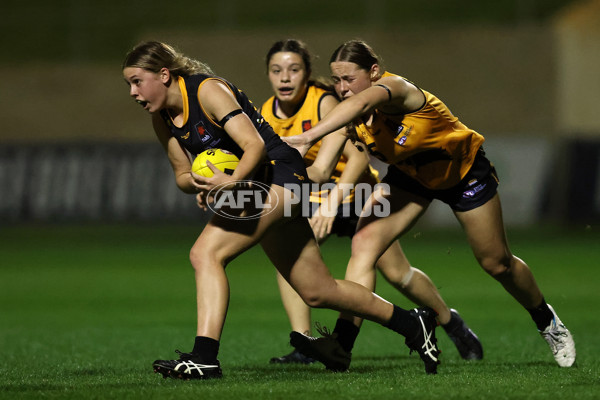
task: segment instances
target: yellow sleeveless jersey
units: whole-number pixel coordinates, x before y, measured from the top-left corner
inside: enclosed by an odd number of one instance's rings
[[[315,126],[321,120],[320,109],[320,103],[324,97],[334,94],[323,89],[310,85],[308,89],[304,100],[299,110],[291,118],[283,119],[275,116],[276,104],[275,96],[268,99],[262,106],[260,110],[263,117],[272,127],[275,132],[280,136],[284,137],[298,135]],[[331,178],[332,182],[338,182],[347,161],[346,157],[342,155],[336,166]],[[319,141],[308,151],[304,158],[306,165],[309,166],[314,162],[321,145],[321,141]],[[372,184],[377,183],[377,172],[369,168],[361,178],[361,182],[366,182]],[[312,192],[310,199],[313,202],[321,202],[326,195],[326,191]],[[345,203],[353,201],[354,197],[354,191],[343,201]]]
[[[268,99],[262,106],[260,111],[265,120],[270,124],[275,132],[280,136],[285,137],[297,135],[301,134],[314,126],[320,121],[321,117],[319,110],[322,99],[329,95],[333,95],[332,93],[320,88],[310,85],[308,89],[304,100],[300,108],[295,115],[285,119],[278,118],[275,114],[276,105],[275,96]],[[307,167],[313,164],[321,145],[321,140],[310,149],[304,157]],[[346,158],[342,155],[332,174],[332,179],[337,182],[346,164]]]
[[[429,92],[419,89],[424,93],[426,100],[422,108],[414,112],[400,115],[389,115],[375,109],[372,121],[368,125],[362,122],[356,124],[356,129],[359,139],[365,143],[372,155],[387,163],[392,164],[427,188],[437,190],[449,188],[458,184],[470,169],[479,148],[484,141],[484,137],[460,122],[442,101]],[[385,72],[383,77],[396,75]]]

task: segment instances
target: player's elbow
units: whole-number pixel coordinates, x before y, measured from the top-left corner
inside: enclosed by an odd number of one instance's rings
[[[374,108],[373,104],[367,99],[362,97],[363,96],[354,96],[347,100],[352,100],[352,107],[354,108],[354,112],[353,114],[358,116],[363,115],[373,110]]]
[[[324,169],[312,166],[307,168],[307,173],[309,177],[309,178],[312,182],[321,184],[329,181],[330,175],[328,175],[326,171]]]

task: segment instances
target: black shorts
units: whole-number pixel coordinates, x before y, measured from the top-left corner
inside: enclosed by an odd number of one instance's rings
[[[458,184],[451,188],[442,190],[434,190],[427,188],[401,171],[396,166],[389,165],[387,175],[383,178],[383,182],[430,200],[437,199],[447,204],[455,211],[468,211],[476,208],[484,204],[492,198],[497,193],[497,189],[499,182],[496,171],[493,165],[485,156],[485,152],[480,148],[475,158],[473,165],[467,174]]]
[[[282,144],[268,154],[271,161],[269,161],[262,165],[254,175],[254,179],[268,185],[275,184],[284,187],[285,184],[296,184],[300,185],[309,182],[305,163],[299,152],[286,144]]]

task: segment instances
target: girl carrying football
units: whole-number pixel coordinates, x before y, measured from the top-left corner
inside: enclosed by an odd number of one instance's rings
[[[224,79],[214,75],[206,65],[183,55],[170,46],[160,42],[142,42],[126,55],[122,68],[132,98],[150,113],[155,134],[165,150],[172,167],[177,186],[186,193],[196,193],[199,206],[206,207],[211,199],[208,194],[212,189],[233,190],[247,190],[246,181],[255,181],[257,186],[268,187],[267,203],[261,213],[249,203],[236,219],[215,213],[199,235],[190,252],[190,260],[194,269],[197,295],[197,333],[191,353],[181,353],[176,360],[156,360],[153,364],[155,371],[167,376],[184,379],[221,378],[222,372],[218,359],[219,343],[229,303],[229,288],[225,267],[237,256],[259,242],[267,255],[280,273],[309,306],[329,308],[375,321],[405,336],[407,346],[418,352],[428,373],[436,373],[439,353],[435,340],[436,313],[430,308],[405,310],[386,301],[355,282],[333,279],[324,263],[307,219],[296,214],[289,217],[284,211],[285,184],[300,185],[308,180],[302,156],[278,137],[241,91]],[[214,176],[208,179],[191,173],[191,158],[210,147],[227,150],[237,155],[241,160],[231,176],[213,168]],[[260,218],[243,218],[258,211]]]
[[[261,106],[261,113],[277,134],[284,137],[297,135],[317,124],[319,120],[339,103],[331,86],[319,81],[311,80],[311,55],[304,43],[294,38],[273,43],[266,56],[267,72],[274,94]],[[360,150],[348,140],[342,150],[342,155],[333,168],[333,175],[323,174],[331,169],[331,160],[326,157],[318,157],[320,142],[311,147],[304,159],[308,166],[307,171],[312,181],[320,183],[335,181],[336,186],[325,195],[318,193],[311,195],[311,204],[315,211],[309,219],[317,240],[322,241],[331,233],[352,238],[354,234],[358,220],[355,210],[356,197],[351,194],[345,198],[342,193],[344,185],[354,185],[358,183],[367,183],[372,186],[378,182],[377,177],[368,166],[369,159],[365,149]],[[477,337],[466,325],[456,311],[448,308],[433,283],[428,276],[418,269],[411,267],[402,250],[398,241],[394,241],[377,262],[377,266],[387,280],[410,299],[423,306],[429,306],[437,311],[439,321],[456,345],[462,357],[466,359],[481,359],[483,355],[482,347]],[[283,303],[293,331],[309,334],[311,326],[310,309],[279,273],[278,282]],[[348,330],[353,332],[343,344],[343,350],[350,354],[362,319],[351,320],[339,319],[332,334]],[[346,279],[362,284],[371,290],[375,290],[375,270],[367,269],[357,274],[346,276]],[[314,360],[295,350],[289,354],[271,359],[272,363],[309,363]],[[323,140],[327,142],[333,136],[326,136]]]
[[[333,136],[340,136],[338,129],[350,123],[355,124],[354,139],[363,142],[373,156],[388,164],[388,172],[382,181],[390,185],[390,192],[374,192],[365,207],[352,243],[352,255],[346,270],[351,271],[374,267],[377,260],[390,244],[409,229],[426,210],[433,199],[438,199],[449,205],[463,228],[476,259],[482,268],[502,285],[507,292],[528,311],[542,336],[548,343],[556,361],[562,367],[571,367],[575,361],[576,353],[572,336],[552,308],[546,303],[530,269],[525,262],[511,253],[504,230],[496,172],[482,149],[483,137],[460,122],[441,100],[402,77],[383,70],[378,57],[365,42],[354,40],[345,43],[335,50],[330,60],[330,66],[335,89],[342,102],[327,114],[315,127],[301,135],[285,139],[305,152],[311,143],[334,131]],[[345,140],[343,136],[323,144],[319,152],[332,160]],[[297,345],[315,351],[333,340],[327,337],[316,340],[306,338]],[[389,216],[381,217],[369,212],[383,198],[390,202],[392,211]]]

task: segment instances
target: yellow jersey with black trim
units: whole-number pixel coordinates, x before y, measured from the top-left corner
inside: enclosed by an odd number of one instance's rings
[[[320,109],[321,101],[328,96],[334,96],[334,94],[323,89],[310,84],[303,101],[297,112],[291,117],[283,119],[276,116],[277,101],[275,95],[268,99],[262,106],[260,110],[263,117],[271,126],[275,132],[282,137],[287,137],[301,134],[316,125],[321,120]],[[307,167],[313,164],[321,145],[321,140],[308,151],[304,157]],[[332,174],[332,179],[337,182],[346,164],[347,159],[342,154]]]
[[[425,96],[425,104],[417,111],[405,114],[386,114],[376,109],[370,122],[357,121],[356,128],[359,139],[364,142],[372,155],[384,162],[393,165],[426,187],[435,190],[447,189],[458,184],[471,168],[478,150],[485,140],[483,136],[460,122],[443,102],[432,94],[419,88]],[[382,77],[397,76],[386,71]]]
[[[283,119],[276,116],[277,101],[274,95],[264,103],[260,109],[260,113],[278,135],[283,137],[287,137],[301,134],[314,126],[321,120],[320,109],[321,101],[327,96],[334,96],[333,93],[310,84],[302,103],[297,111],[293,116]],[[342,154],[336,165],[331,177],[331,182],[338,182],[347,162],[347,158]],[[321,140],[311,147],[304,157],[305,163],[308,166],[312,165],[316,157],[321,146]],[[365,172],[361,178],[360,182],[367,182],[373,185],[378,182],[377,177],[377,172],[369,167]],[[311,202],[322,202],[327,195],[328,191],[323,190],[318,192],[311,192],[310,199]],[[342,201],[345,203],[354,201],[354,190]]]

